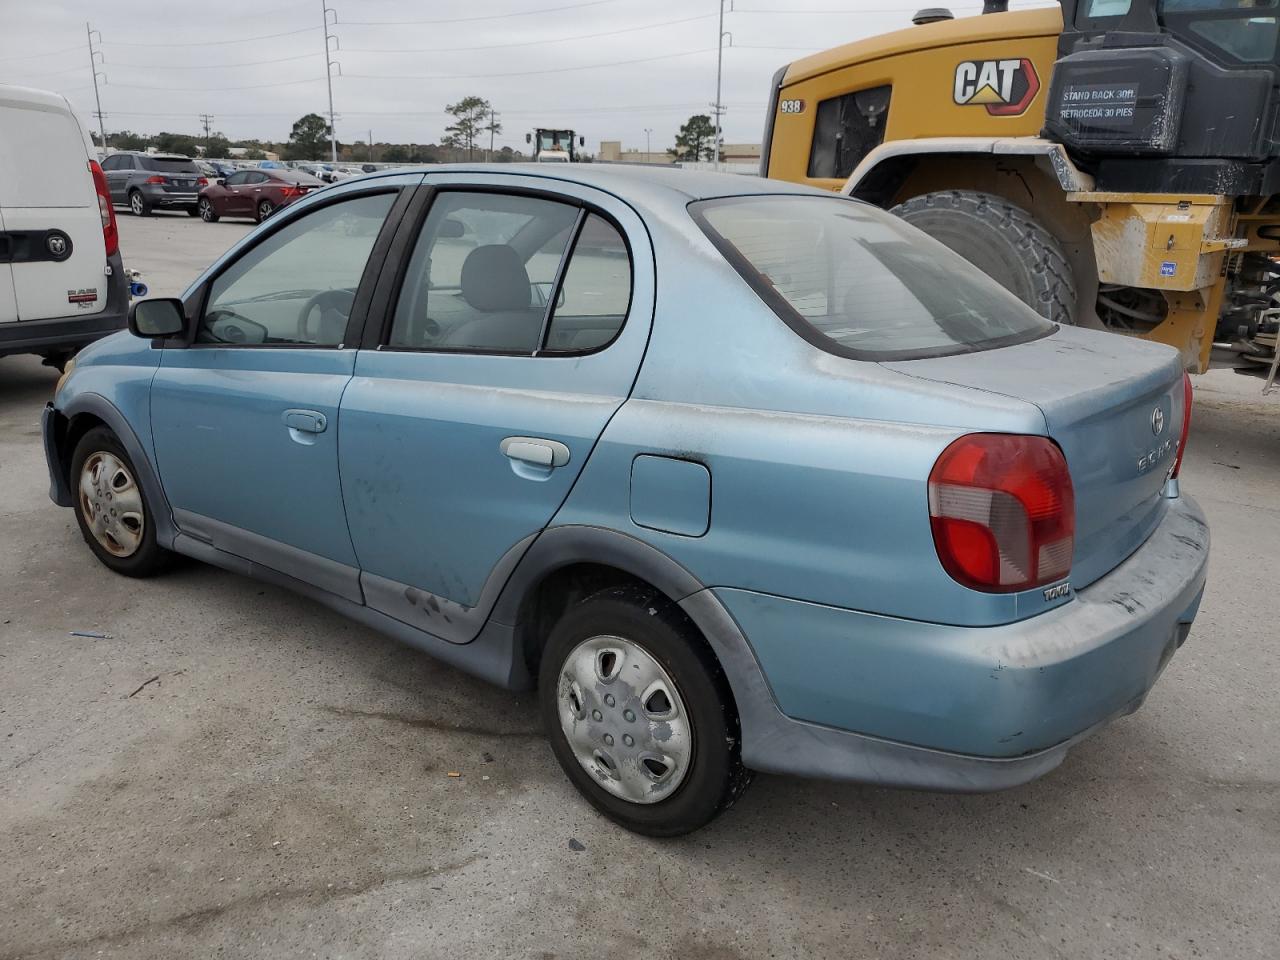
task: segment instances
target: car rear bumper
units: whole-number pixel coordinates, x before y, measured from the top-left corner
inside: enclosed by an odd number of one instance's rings
[[[1164,519],[1144,545],[1116,569],[1076,595],[1073,601],[1031,619],[996,627],[959,627],[896,619],[732,589],[712,591],[749,641],[771,701],[761,707],[757,690],[741,691],[743,671],[728,667],[743,718],[743,757],[748,766],[761,770],[938,789],[995,790],[1035,778],[1059,763],[1070,746],[1103,724],[1138,707],[1187,633],[1198,609],[1207,574],[1208,527],[1194,499],[1171,500]]]
[[[103,310],[92,314],[28,321],[19,321],[0,324],[0,356],[25,353],[73,352],[99,339],[126,327],[129,305],[128,283],[120,256],[116,254],[107,260],[113,270],[110,277],[104,277],[107,293],[107,302]]]

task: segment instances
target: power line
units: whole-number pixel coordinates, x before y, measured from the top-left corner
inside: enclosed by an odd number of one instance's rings
[[[124,42],[112,41],[110,45],[114,47],[134,47],[157,48],[190,47],[201,47],[237,44],[297,35],[314,31],[322,27],[314,26],[279,33],[227,40],[215,41],[208,40],[180,43],[176,42],[154,43]]]
[[[280,63],[312,58],[321,54],[316,53],[300,54],[300,55],[263,60],[224,64],[194,65],[170,65],[119,63],[113,60],[112,64],[113,68],[123,67],[132,69],[155,70],[190,70],[213,69],[235,69],[246,67]]]
[[[712,52],[717,48],[703,48],[703,49],[625,60],[617,60],[609,62],[529,71],[530,70],[498,73],[419,75],[393,75],[385,76],[350,74],[344,76],[348,79],[375,80],[445,80],[520,77],[616,67],[617,66],[651,62]]]
[[[66,53],[79,51],[81,49],[78,45],[53,51],[49,51],[41,53],[7,57],[0,57],[0,62],[6,62],[18,60],[38,59],[55,56]]]
[[[619,2],[619,0],[588,0],[582,2],[524,11],[467,17],[414,20],[380,21],[342,21],[343,26],[394,26],[417,25],[439,25],[455,23],[464,23],[497,20],[586,8]]]
[[[370,49],[346,48],[345,53],[392,54],[410,54],[476,51],[540,45],[606,37],[713,18],[715,14],[703,14],[695,16],[609,31],[563,37],[464,47],[454,46],[430,48],[409,48],[376,50]]]
[[[298,80],[268,83],[258,83],[246,86],[187,88],[178,87],[111,83],[112,88],[123,89],[178,92],[214,93],[219,92],[230,92],[289,86],[310,83],[317,83],[325,79],[324,77],[312,77]]]

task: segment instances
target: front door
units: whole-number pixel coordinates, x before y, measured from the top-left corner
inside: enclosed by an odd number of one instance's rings
[[[247,184],[250,173],[246,171],[238,171],[225,179],[225,192],[223,198],[223,214],[229,216],[243,216],[251,213],[251,202],[249,198]]]
[[[360,353],[339,414],[339,446],[344,497],[368,605],[454,643],[473,640],[511,569],[564,501],[604,427],[630,391],[647,339],[653,303],[653,277],[646,233],[634,212],[614,198],[568,183],[547,194],[547,179],[504,177],[513,188],[543,186],[541,195],[504,193],[457,174],[426,179],[441,186],[411,250],[401,288],[391,298],[382,339]]]
[[[358,602],[360,597],[355,557],[346,525],[339,482],[337,432],[339,402],[353,372],[356,352],[349,328],[358,291],[375,280],[381,254],[370,256],[387,220],[400,186],[383,180],[358,193],[341,196],[288,220],[220,269],[208,284],[193,343],[187,347],[166,347],[151,390],[151,419],[158,468],[180,532]]]

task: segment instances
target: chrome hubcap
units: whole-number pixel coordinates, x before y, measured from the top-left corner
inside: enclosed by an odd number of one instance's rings
[[[131,196],[130,203],[132,212],[137,215],[141,215],[143,208],[143,203],[140,195],[136,193]]]
[[[79,490],[82,512],[88,527],[97,542],[112,555],[123,558],[131,556],[141,546],[145,525],[145,520],[142,496],[135,480],[124,463],[111,452],[100,451],[92,454],[85,460],[80,477]]]
[[[661,801],[677,789],[689,770],[693,752],[692,725],[675,683],[661,664],[639,645],[616,636],[598,636],[583,641],[572,650],[564,662],[556,690],[562,729],[579,763],[610,793],[630,802],[647,804]]]

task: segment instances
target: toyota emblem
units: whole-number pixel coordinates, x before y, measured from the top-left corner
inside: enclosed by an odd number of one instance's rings
[[[1165,418],[1162,409],[1157,406],[1153,411],[1151,415],[1151,426],[1153,434],[1157,436],[1161,434],[1164,428],[1164,422]]]

